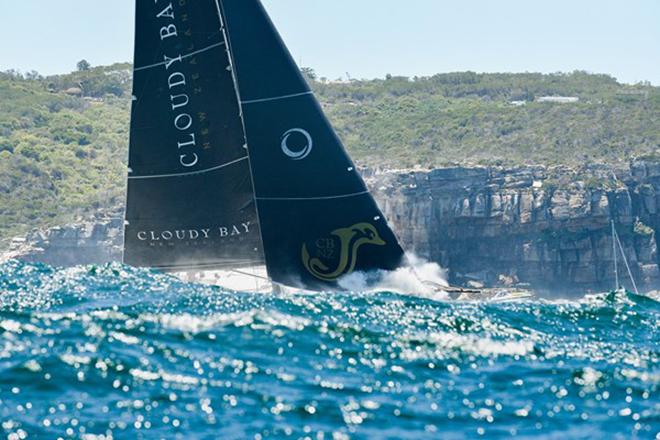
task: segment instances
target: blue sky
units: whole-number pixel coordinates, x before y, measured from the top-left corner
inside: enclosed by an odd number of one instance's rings
[[[354,78],[381,77],[388,73],[412,76],[454,71],[474,70],[479,72],[570,71],[577,69],[610,74],[624,82],[649,81],[660,86],[660,0],[292,0],[263,0],[295,57],[303,65],[315,68],[320,75],[333,79],[345,76],[347,72]],[[71,71],[78,60],[86,57],[93,65],[132,60],[134,0],[19,0],[1,0],[4,21],[0,29],[0,70],[15,68],[23,71],[36,70],[45,74]]]

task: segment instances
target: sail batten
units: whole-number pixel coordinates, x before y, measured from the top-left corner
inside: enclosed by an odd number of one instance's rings
[[[330,196],[306,197],[293,198],[291,197],[263,197],[257,196],[256,199],[258,200],[273,201],[307,201],[322,200],[343,199],[361,196],[370,194],[369,191],[362,191],[360,192],[346,194]]]
[[[224,41],[212,44],[206,47],[184,55],[180,55],[182,59],[186,59],[200,54],[225,45]],[[167,61],[163,61],[161,62],[145,66],[138,67],[134,68],[134,71],[140,71],[150,69],[156,67],[167,65]]]
[[[305,92],[285,95],[267,98],[256,99],[245,101],[241,101],[242,105],[261,103],[286,99],[296,98],[297,97],[313,94],[313,91],[307,91]]]
[[[191,176],[208,173],[211,172],[216,171],[247,160],[249,158],[246,156],[227,163],[223,164],[207,169],[190,172],[180,173],[175,174],[153,175],[145,175],[141,176],[129,175],[127,179],[156,179]]]

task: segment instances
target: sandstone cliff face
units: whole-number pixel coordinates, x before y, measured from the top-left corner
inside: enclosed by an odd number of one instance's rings
[[[487,285],[526,283],[536,288],[589,290],[610,288],[613,284],[613,257],[610,220],[614,220],[633,273],[641,286],[656,286],[660,280],[655,232],[660,225],[660,164],[636,162],[628,169],[618,170],[603,166],[590,166],[577,171],[564,168],[531,167],[512,169],[478,168],[452,168],[402,174],[373,174],[368,178],[383,209],[407,248],[450,269],[451,281],[461,283],[473,280]]]
[[[614,220],[633,273],[639,284],[647,288],[660,286],[656,233],[660,225],[660,164],[639,161],[624,169],[592,165],[579,170],[563,168],[529,167],[510,169],[488,168],[454,168],[408,172],[365,172],[366,180],[406,248],[449,269],[451,282],[477,285],[528,284],[535,288],[558,290],[574,289],[579,291],[609,289],[613,284],[613,257],[610,222]],[[90,222],[31,233],[26,240],[15,240],[12,251],[4,255],[61,266],[104,263],[121,259],[122,221],[118,211]]]

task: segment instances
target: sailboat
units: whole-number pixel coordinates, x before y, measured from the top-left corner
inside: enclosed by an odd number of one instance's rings
[[[608,293],[611,295],[626,294],[627,291],[620,281],[619,273],[618,252],[620,252],[630,281],[636,295],[640,294],[632,272],[622,244],[616,229],[615,221],[611,220],[612,249],[615,284],[613,290]]]
[[[409,265],[403,249],[396,237],[259,0],[137,0],[136,5],[136,34],[125,227],[124,262],[131,266],[146,267],[179,274],[215,274],[210,282],[243,291],[226,283],[236,275],[265,281],[265,289],[293,288],[309,291],[335,290],[343,278],[354,273],[381,274]],[[447,291],[447,287],[430,280],[418,280],[433,291]],[[482,292],[452,289],[453,294],[478,295]],[[264,289],[258,282],[254,289]]]
[[[136,36],[125,229],[124,262],[129,265],[178,272],[223,270],[238,271],[265,265],[268,280],[276,285],[315,290],[334,288],[342,277],[355,272],[392,271],[406,263],[403,249],[358,172],[259,0],[158,0],[136,2]]]

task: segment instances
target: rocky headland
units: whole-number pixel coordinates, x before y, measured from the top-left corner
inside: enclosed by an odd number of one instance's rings
[[[614,283],[611,220],[614,220],[633,273],[639,284],[649,288],[660,283],[657,249],[656,231],[660,224],[660,163],[637,161],[625,168],[591,165],[578,169],[564,167],[476,168],[447,168],[421,172],[373,174],[369,180],[386,214],[409,250],[449,268],[452,283],[473,285],[528,284],[536,289],[563,290],[595,290],[611,288]]]
[[[660,162],[636,160],[626,167],[587,165],[581,168],[533,166],[512,168],[490,167],[462,167],[421,170],[392,171],[364,170],[365,179],[407,249],[448,269],[451,283],[470,286],[528,285],[535,289],[581,291],[609,289],[614,283],[611,221],[614,221],[632,271],[639,285],[648,289],[660,286],[656,232],[660,226]],[[17,258],[59,266],[104,263],[121,259],[122,244],[122,208],[100,213],[97,219],[81,221],[77,224],[30,232],[27,237],[14,239],[3,258]]]

